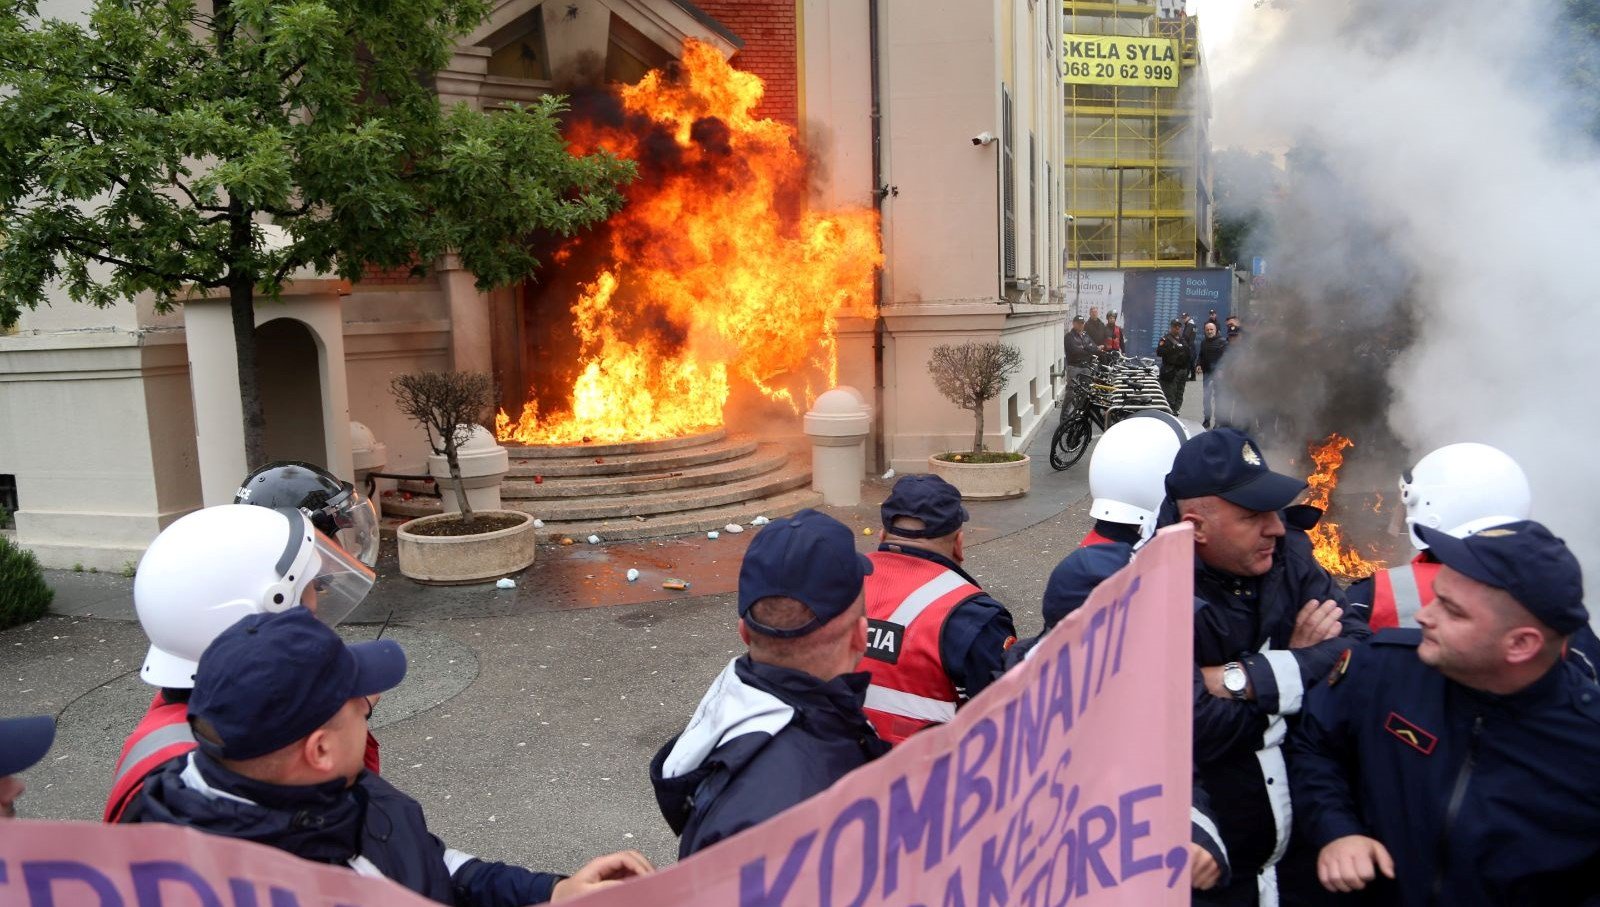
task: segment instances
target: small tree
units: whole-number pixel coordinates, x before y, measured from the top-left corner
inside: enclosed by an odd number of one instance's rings
[[[482,420],[493,401],[494,385],[489,375],[478,372],[417,372],[398,376],[391,381],[391,390],[400,411],[424,428],[431,451],[446,459],[450,476],[465,519],[469,524],[476,519],[466,495],[459,464],[459,449],[470,437],[472,429]]]
[[[44,615],[53,597],[53,591],[43,578],[40,566],[32,553],[0,536],[0,629],[4,629],[34,620]]]
[[[1005,387],[1009,377],[1019,371],[1023,364],[1022,354],[1017,348],[997,342],[987,343],[968,342],[960,345],[940,345],[933,350],[928,367],[938,390],[959,407],[972,411],[975,417],[975,430],[972,452],[983,452],[984,406],[988,401],[998,396]]]

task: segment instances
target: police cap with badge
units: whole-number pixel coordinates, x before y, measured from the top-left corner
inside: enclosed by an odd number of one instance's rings
[[[1429,546],[1429,553],[1447,567],[1481,583],[1504,591],[1554,632],[1566,637],[1589,623],[1589,613],[1583,601],[1583,582],[1581,566],[1566,544],[1538,522],[1523,519],[1486,529],[1461,539],[1439,530],[1419,525],[1413,529]]]
[[[1280,511],[1292,504],[1308,484],[1302,480],[1270,471],[1255,441],[1235,429],[1222,427],[1196,435],[1181,446],[1165,481],[1169,502],[1215,496],[1251,511]]]

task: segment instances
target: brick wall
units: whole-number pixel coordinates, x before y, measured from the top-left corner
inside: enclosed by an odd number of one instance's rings
[[[694,0],[697,6],[726,26],[743,40],[745,46],[731,59],[734,67],[761,77],[765,83],[764,99],[758,110],[759,115],[797,125],[799,112],[797,0]]]

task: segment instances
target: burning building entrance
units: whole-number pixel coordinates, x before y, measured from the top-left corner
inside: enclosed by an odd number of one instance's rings
[[[561,445],[666,439],[721,427],[730,398],[742,394],[793,413],[837,380],[836,316],[871,313],[874,271],[882,263],[875,212],[870,209],[820,213],[806,207],[808,168],[793,126],[753,115],[764,88],[759,77],[732,69],[714,48],[690,41],[681,62],[646,75],[637,84],[577,97],[568,137],[575,154],[603,149],[638,162],[639,178],[625,190],[626,207],[597,232],[547,243],[544,271],[522,292],[517,363],[499,363],[504,407],[495,421],[500,441],[526,445]]]

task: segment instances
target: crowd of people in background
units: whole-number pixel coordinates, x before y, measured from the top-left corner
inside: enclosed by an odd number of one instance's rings
[[[1012,613],[964,570],[966,509],[956,488],[934,475],[901,476],[882,505],[878,550],[859,554],[853,530],[827,514],[808,509],[765,525],[750,541],[737,578],[738,633],[745,647],[715,678],[681,733],[663,744],[647,767],[659,807],[685,858],[807,799],[916,734],[945,722],[1030,652],[1165,525],[1189,524],[1195,549],[1193,600],[1159,603],[1194,615],[1193,671],[1193,786],[1189,876],[1195,904],[1242,905],[1370,903],[1400,905],[1593,905],[1600,899],[1600,645],[1590,627],[1577,558],[1533,513],[1526,477],[1510,457],[1486,445],[1458,444],[1432,452],[1400,478],[1415,560],[1346,590],[1315,560],[1308,534],[1322,513],[1298,503],[1307,483],[1271,470],[1254,438],[1228,426],[1201,431],[1159,410],[1112,425],[1094,451],[1089,468],[1094,528],[1050,574],[1041,603],[1041,636],[1018,641]],[[238,503],[204,509],[173,522],[149,548],[136,577],[134,601],[151,646],[140,674],[156,692],[113,772],[106,822],[172,824],[262,844],[394,882],[440,903],[496,906],[562,900],[654,871],[635,851],[601,855],[568,877],[457,852],[430,832],[421,805],[385,780],[368,721],[381,696],[405,678],[406,654],[392,640],[345,644],[332,629],[372,588],[369,502],[340,480],[302,464],[275,464],[244,482]],[[49,750],[54,722],[46,716],[0,723],[0,813],[13,816],[21,772]],[[1120,328],[1094,311],[1069,334],[1068,351],[1122,344]],[[1227,348],[1222,326],[1208,320],[1193,360],[1208,389]],[[1187,380],[1186,321],[1173,320],[1161,356],[1163,380]]]

